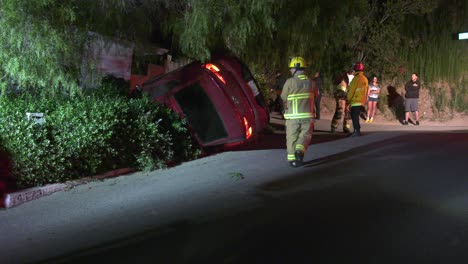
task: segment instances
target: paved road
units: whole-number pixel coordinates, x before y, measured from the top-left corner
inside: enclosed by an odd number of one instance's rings
[[[138,173],[98,182],[93,182],[0,212],[0,263],[35,262],[39,261],[80,263],[100,259],[122,263],[156,263],[191,263],[197,261],[229,263],[351,263],[466,263],[468,243],[468,199],[466,192],[468,177],[466,170],[468,139],[467,131],[450,132],[403,131],[369,132],[360,138],[347,138],[315,144],[306,155],[307,163],[303,168],[295,169],[284,163],[284,149],[266,149],[229,152],[186,163],[171,169],[148,174]]]

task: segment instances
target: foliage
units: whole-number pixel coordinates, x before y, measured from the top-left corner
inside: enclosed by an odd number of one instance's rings
[[[7,150],[13,155],[14,173],[18,178],[19,184],[26,186],[31,186],[63,181],[91,175],[116,168],[127,167],[136,167],[142,169],[165,168],[167,164],[195,158],[199,152],[193,144],[185,125],[185,121],[179,119],[177,115],[168,109],[149,102],[145,99],[127,99],[121,96],[104,92],[109,88],[103,88],[98,94],[90,93],[82,99],[59,96],[51,98],[41,93],[28,93],[11,96],[0,100],[0,134]],[[33,120],[27,120],[26,112],[43,112],[46,120],[41,126]]]
[[[98,32],[106,36],[129,40],[137,40],[141,43],[150,39],[150,34],[154,29],[153,22],[160,10],[169,5],[170,1],[156,0],[117,0],[113,1],[95,0],[78,1],[74,0],[42,0],[32,1],[0,0],[0,62],[0,83],[1,91],[5,91],[7,86],[16,86],[22,89],[37,88],[43,88],[49,92],[64,91],[69,94],[73,95],[79,92],[77,89],[81,65],[93,67],[92,62],[83,62],[82,57],[89,32]]]
[[[467,113],[468,111],[468,79],[462,79],[457,86],[452,89],[451,88],[452,96],[451,106],[455,111],[459,112],[463,112]]]
[[[202,60],[209,58],[211,50],[228,49],[244,60],[256,72],[270,73],[272,69],[280,69],[285,73],[288,57],[299,55],[305,57],[310,67],[310,73],[320,69],[323,74],[325,84],[331,84],[330,77],[341,71],[349,69],[356,60],[364,61],[369,73],[388,80],[395,78],[406,79],[405,70],[411,67],[407,60],[416,58],[412,54],[418,54],[417,49],[427,49],[433,46],[441,47],[427,54],[435,54],[442,59],[454,62],[453,57],[462,58],[467,49],[460,46],[465,43],[453,43],[448,36],[440,33],[454,31],[429,29],[436,25],[438,21],[446,21],[441,17],[451,17],[445,13],[455,14],[452,24],[462,24],[466,15],[463,11],[467,5],[459,0],[442,1],[432,0],[409,1],[405,0],[379,1],[329,1],[321,0],[301,2],[269,1],[245,1],[241,3],[227,0],[223,1],[202,1],[189,1],[182,16],[170,29],[182,52],[194,58]],[[452,66],[440,69],[458,68],[459,72],[454,72],[453,76],[460,76],[460,72],[466,72],[466,61],[459,60]],[[438,67],[436,62],[430,65],[421,65],[426,71]],[[445,39],[445,44],[434,45],[431,39]],[[420,39],[418,47],[414,46],[413,36],[417,39],[424,35],[426,39]],[[422,25],[422,33],[416,35],[421,29],[413,30],[414,25]],[[429,74],[437,78],[437,71],[433,69]],[[420,61],[426,61],[427,56],[423,56]],[[452,7],[445,12],[448,6]]]
[[[182,52],[196,59],[205,60],[209,58],[212,50],[228,49],[245,61],[256,72],[268,73],[273,69],[280,69],[286,73],[288,57],[299,55],[305,57],[310,67],[310,73],[320,69],[324,77],[324,91],[331,85],[330,77],[344,70],[348,70],[355,61],[364,61],[371,74],[388,80],[399,76],[407,58],[400,51],[400,47],[405,48],[408,39],[400,37],[408,17],[424,21],[424,14],[432,14],[440,2],[435,0],[428,1],[424,0],[410,1],[405,0],[377,1],[354,0],[350,1],[330,1],[320,0],[303,2],[267,1],[247,1],[239,2],[226,0],[222,1],[200,0],[190,2],[185,9],[184,16],[174,22],[174,26],[170,28],[174,38],[178,40]]]
[[[403,41],[399,51],[399,56],[402,58],[401,75],[408,76],[410,72],[418,72],[420,77],[430,88],[431,95],[434,99],[434,103],[433,107],[436,113],[445,111],[446,106],[455,111],[464,112],[466,108],[467,101],[464,77],[468,72],[468,45],[463,41],[458,41],[453,38],[454,33],[465,31],[468,27],[468,5],[466,1],[460,0],[440,1],[438,8],[422,17],[411,16],[405,18],[401,32]],[[436,88],[439,82],[449,83],[450,93],[448,94]],[[450,100],[447,96],[451,96]]]
[[[152,42],[164,44],[172,53],[179,54],[203,61],[209,59],[213,52],[228,50],[244,60],[258,76],[279,69],[286,73],[289,56],[303,56],[308,64],[310,73],[320,70],[324,79],[324,90],[330,88],[332,76],[351,67],[358,60],[364,61],[368,73],[379,76],[381,80],[407,79],[408,72],[417,71],[426,82],[442,79],[457,80],[467,72],[468,62],[466,43],[452,40],[451,33],[467,30],[468,3],[463,0],[390,0],[386,1],[370,0],[315,0],[311,1],[255,0],[236,1],[230,0],[126,0],[104,1],[46,0],[30,1],[0,0],[0,61],[0,87],[12,86],[18,89],[43,88],[54,93],[61,91],[73,95],[81,91],[76,89],[82,67],[94,68],[92,61],[83,61],[83,52],[89,38],[89,32],[97,32],[105,36],[131,41],[137,45]]]
[[[68,90],[73,90],[76,86],[73,80],[73,72],[77,70],[73,65],[80,58],[72,50],[77,49],[83,38],[83,35],[66,25],[75,20],[74,11],[65,5],[60,8],[49,8],[53,1],[46,0],[36,1],[13,1],[1,0],[0,5],[0,46],[0,71],[2,90],[4,91],[7,85],[14,84],[26,87],[31,86],[47,87],[45,86],[60,87],[65,84]]]
[[[434,113],[438,113],[445,112],[446,109],[449,104],[449,100],[444,90],[440,88],[429,86],[431,87],[428,87],[432,94],[434,99],[433,110]]]
[[[442,2],[440,7],[423,19],[412,17],[406,19],[404,26],[403,36],[406,44],[402,46],[401,53],[401,57],[405,59],[406,69],[417,72],[428,82],[443,80],[457,83],[463,75],[468,72],[468,46],[461,41],[455,41],[452,36],[453,33],[462,31],[468,29],[468,20],[465,19],[468,14],[468,5],[465,1],[453,0]],[[440,23],[440,21],[446,21],[446,23]]]
[[[377,108],[378,108],[380,112],[385,113],[388,108],[389,103],[388,100],[388,96],[381,96],[380,95],[379,100],[377,104]]]

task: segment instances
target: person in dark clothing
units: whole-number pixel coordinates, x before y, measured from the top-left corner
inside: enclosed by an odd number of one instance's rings
[[[405,85],[405,120],[403,121],[403,125],[408,125],[409,113],[409,112],[413,112],[415,114],[415,118],[416,120],[414,124],[419,126],[419,108],[418,110],[419,93],[421,85],[418,77],[417,73],[413,73],[410,81],[408,81]]]
[[[318,120],[320,119],[320,107],[322,95],[322,80],[320,75],[320,71],[317,71],[314,75],[314,76],[313,80],[315,81],[318,91],[318,95],[315,99],[315,103],[314,101],[315,107],[315,119]]]
[[[282,115],[283,119],[284,119],[283,115],[284,111],[284,107],[282,98],[281,97],[282,90],[287,78],[283,76],[283,75],[280,71],[276,71],[276,80],[274,88],[276,96],[274,103],[274,110]]]

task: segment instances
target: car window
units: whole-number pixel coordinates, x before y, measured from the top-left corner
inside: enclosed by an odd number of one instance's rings
[[[180,106],[187,120],[197,136],[202,143],[208,143],[228,136],[224,124],[210,98],[199,83],[195,83],[178,91],[174,96],[177,102]]]
[[[179,80],[173,80],[171,81],[170,81],[154,87],[149,91],[151,101],[152,100],[153,100],[164,95],[177,86],[181,83]]]
[[[242,72],[244,80],[247,82],[248,82],[254,79],[252,74],[247,66],[243,63],[241,63],[242,68]]]

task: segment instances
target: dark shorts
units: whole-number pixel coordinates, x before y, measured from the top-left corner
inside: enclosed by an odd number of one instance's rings
[[[419,99],[417,98],[406,98],[405,103],[405,111],[408,112],[413,112],[418,111],[418,103]]]
[[[373,102],[378,102],[378,98],[374,98],[368,97],[368,101]]]

